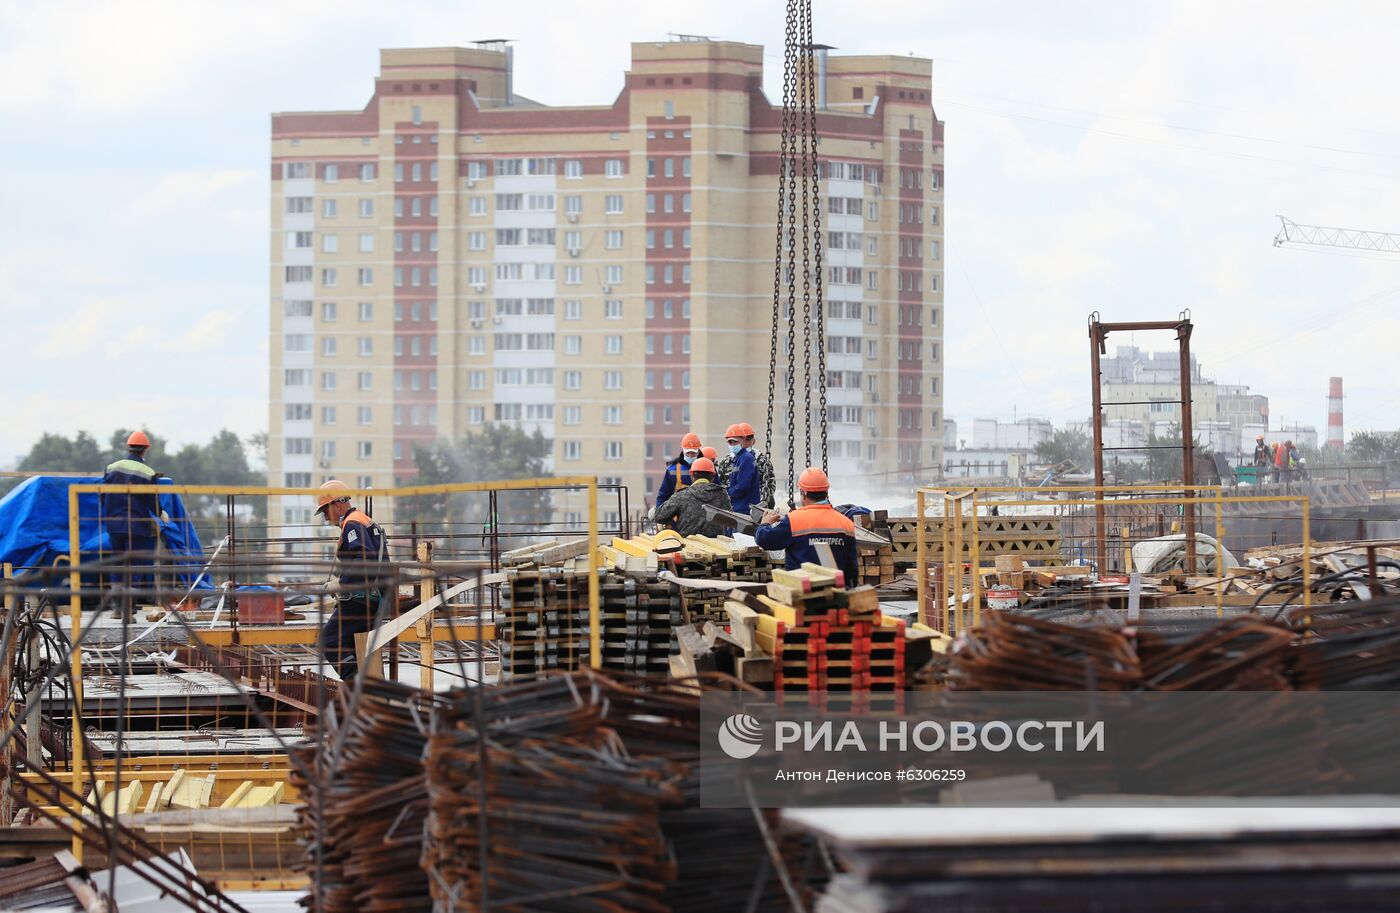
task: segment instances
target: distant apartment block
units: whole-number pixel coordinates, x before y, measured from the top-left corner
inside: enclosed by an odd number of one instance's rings
[[[271,198],[270,482],[304,487],[334,476],[361,487],[386,487],[415,477],[414,444],[461,437],[496,421],[539,430],[552,441],[554,472],[595,474],[630,486],[634,504],[650,495],[665,460],[690,428],[716,446],[729,423],[747,419],[764,437],[781,112],[762,92],[762,46],[705,40],[636,43],[616,97],[585,107],[548,107],[514,94],[510,47],[384,49],[372,97],[362,110],[272,115]],[[934,116],[930,60],[893,56],[831,56],[823,61],[821,136],[827,390],[832,470],[837,474],[909,473],[941,463],[943,296],[943,124]]]

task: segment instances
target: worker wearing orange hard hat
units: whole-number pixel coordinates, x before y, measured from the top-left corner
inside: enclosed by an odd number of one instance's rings
[[[766,453],[756,453],[754,449],[755,435],[753,427],[747,421],[732,424],[726,429],[725,439],[730,452],[717,465],[718,480],[727,490],[735,512],[747,514],[751,506],[758,505],[771,508],[774,503],[775,478],[771,462]]]
[[[723,534],[727,526],[723,521],[712,520],[706,509],[706,505],[723,510],[730,510],[731,504],[725,489],[714,481],[716,473],[714,463],[708,457],[700,457],[691,466],[693,481],[690,486],[678,492],[657,510],[655,518],[658,522],[667,524],[682,536],[701,535],[719,536]]]
[[[148,566],[152,564],[160,537],[161,512],[158,495],[153,493],[102,492],[99,498],[101,525],[108,538],[110,550],[127,568]],[[138,430],[131,433],[126,440],[126,456],[107,465],[101,481],[105,485],[153,485],[163,476],[145,461],[152,444],[146,432]],[[145,588],[152,582],[148,574],[129,576],[128,586],[138,589]]]
[[[388,558],[386,537],[383,531],[368,514],[352,506],[349,487],[340,480],[330,479],[318,489],[316,511],[326,523],[339,529],[336,558],[338,572],[337,607],[321,631],[319,642],[322,653],[344,681],[352,680],[359,670],[354,635],[369,632],[375,626],[380,606],[388,604],[382,597],[388,576],[383,572]]]
[[[681,440],[680,451],[673,459],[668,460],[665,472],[658,488],[652,517],[674,493],[685,488],[691,484],[691,464],[701,457],[702,447],[700,437],[693,432],[688,432]]]
[[[784,516],[769,510],[754,535],[757,545],[769,551],[785,550],[785,566],[790,570],[797,569],[804,563],[816,563],[842,571],[846,588],[858,585],[858,565],[854,522],[831,506],[828,474],[818,467],[809,467],[801,473],[798,483],[802,504]]]

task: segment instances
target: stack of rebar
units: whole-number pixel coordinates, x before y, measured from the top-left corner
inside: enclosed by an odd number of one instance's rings
[[[382,680],[368,679],[361,683],[358,696],[343,688],[306,743],[295,751],[300,764],[293,766],[292,779],[304,798],[299,810],[308,873],[315,888],[305,902],[318,913],[354,913],[362,911],[413,911],[425,909],[431,904],[427,877],[418,865],[422,828],[428,807],[422,760],[426,737],[414,720],[426,719],[434,700],[432,694]]]
[[[1400,598],[1390,598],[1293,610],[1288,618],[1298,634],[1298,646],[1294,652],[1292,674],[1299,690],[1395,690],[1400,688]]]
[[[747,810],[698,809],[699,696],[663,679],[586,670],[538,682],[459,692],[434,713],[425,761],[430,805],[421,865],[430,873],[435,910],[502,909],[580,911],[787,909],[787,902],[754,819]]]
[[[968,630],[949,661],[946,683],[948,690],[971,691],[1076,690],[1133,690],[1141,680],[1141,667],[1130,637],[1119,629],[1073,626],[1010,611],[985,613],[980,626]]]

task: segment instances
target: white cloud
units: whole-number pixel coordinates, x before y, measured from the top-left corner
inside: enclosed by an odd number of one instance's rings
[[[211,207],[214,200],[229,191],[239,191],[256,180],[256,173],[250,169],[234,169],[206,171],[183,171],[165,176],[154,185],[133,199],[117,220],[118,224],[128,227],[147,225],[154,221]],[[247,195],[240,193],[238,197],[229,194],[234,200]]]

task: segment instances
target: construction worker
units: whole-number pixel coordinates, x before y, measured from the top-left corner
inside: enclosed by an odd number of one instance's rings
[[[1265,441],[1264,435],[1261,434],[1256,436],[1256,444],[1253,456],[1253,466],[1262,468],[1270,466],[1271,458],[1270,450]]]
[[[785,550],[786,568],[793,570],[808,562],[836,568],[843,572],[845,587],[858,586],[858,565],[854,522],[834,508],[829,499],[829,478],[819,467],[809,467],[800,474],[798,485],[801,495],[801,506],[792,510],[784,517],[770,509],[753,535],[758,545],[768,551]]]
[[[712,461],[717,463],[719,458],[718,453],[714,447],[705,446],[701,448],[702,456]]]
[[[725,522],[712,520],[705,509],[706,505],[725,510],[731,510],[731,503],[724,488],[715,483],[715,465],[709,458],[701,457],[691,465],[692,485],[678,492],[659,508],[655,519],[660,523],[668,524],[682,536],[700,535],[721,536],[729,525]]]
[[[157,493],[104,493],[100,497],[100,514],[102,526],[108,536],[112,553],[119,556],[127,568],[151,565],[159,539],[161,512]],[[152,443],[145,431],[134,431],[127,438],[127,453],[125,457],[108,464],[101,484],[116,485],[152,485],[163,477],[144,461]],[[130,587],[141,587],[150,584],[150,575],[131,575],[127,582]]]
[[[691,432],[682,437],[681,450],[674,459],[668,461],[666,470],[657,492],[654,511],[659,510],[676,491],[683,489],[691,484],[691,464],[701,457],[701,440],[697,434]]]
[[[1276,443],[1273,450],[1274,482],[1287,481],[1288,479],[1284,471],[1287,465],[1288,450],[1285,444]]]
[[[717,465],[718,479],[728,492],[734,511],[747,514],[751,505],[758,505],[771,509],[774,505],[775,477],[771,461],[766,453],[754,453],[755,430],[746,421],[730,425],[724,436],[730,452]]]
[[[333,664],[343,681],[352,681],[358,670],[354,635],[372,630],[382,598],[387,575],[375,568],[388,560],[386,539],[383,531],[368,514],[351,506],[348,485],[332,478],[319,488],[316,511],[328,525],[338,527],[340,531],[336,553],[339,587],[336,597],[337,607],[320,632],[320,648],[329,663]]]

